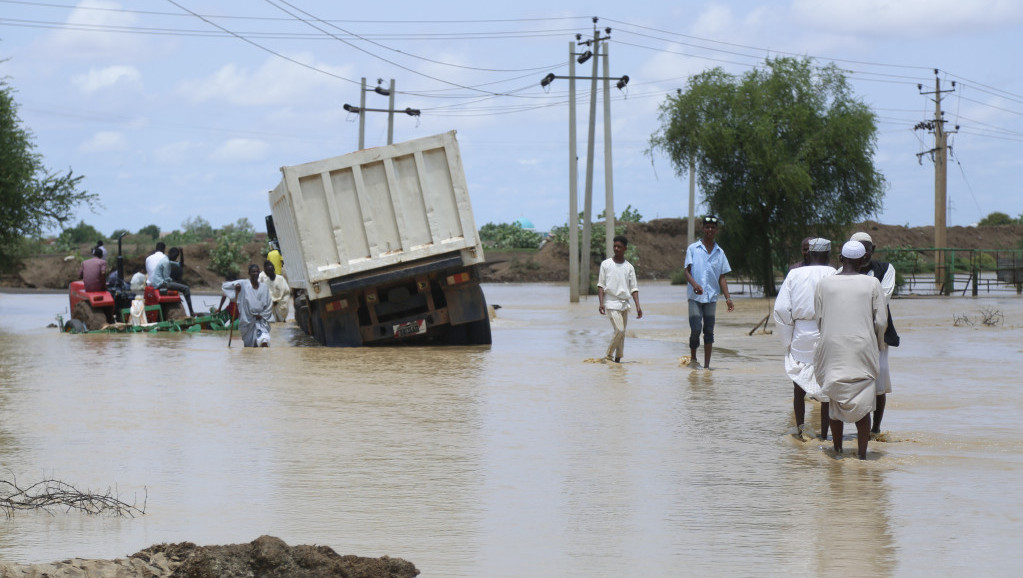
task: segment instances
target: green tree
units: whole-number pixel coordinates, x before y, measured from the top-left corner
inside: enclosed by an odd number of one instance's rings
[[[207,220],[198,215],[187,219],[182,224],[182,228],[184,232],[193,236],[197,241],[201,241],[210,238],[214,237],[214,229]]]
[[[98,230],[81,220],[76,226],[65,229],[58,237],[58,243],[62,248],[74,250],[79,246],[86,243],[94,243],[99,240],[104,239],[104,237]]]
[[[255,230],[248,218],[240,218],[233,224],[226,225],[216,233],[217,243],[210,253],[210,260],[209,269],[225,276],[238,276],[241,271],[241,264],[245,258],[244,246],[253,241]]]
[[[661,130],[651,136],[651,150],[664,150],[680,177],[688,172],[691,158],[697,162],[697,175],[708,210],[725,220],[720,239],[735,269],[746,273],[763,286],[766,295],[776,295],[775,264],[786,264],[798,254],[801,239],[810,234],[841,239],[850,224],[879,210],[886,182],[873,163],[877,132],[875,115],[853,94],[843,74],[833,64],[818,68],[808,59],[780,58],[766,60],[765,66],[736,77],[716,68],[691,77],[686,90],[668,97],[660,109]]]
[[[93,210],[99,206],[98,196],[79,189],[83,177],[74,175],[70,168],[66,172],[49,170],[43,165],[43,156],[36,152],[32,133],[23,127],[17,112],[18,107],[13,97],[13,90],[5,79],[0,79],[0,207],[4,207],[0,214],[0,266],[9,266],[19,258],[16,252],[24,237],[39,237],[47,229],[61,227],[71,219],[76,208],[83,204]]]
[[[160,229],[156,224],[151,224],[141,228],[137,233],[139,235],[145,235],[150,237],[155,240],[160,237]]]
[[[1015,224],[1019,222],[1005,213],[996,211],[991,213],[982,219],[978,224],[978,226],[987,226],[1008,225]]]

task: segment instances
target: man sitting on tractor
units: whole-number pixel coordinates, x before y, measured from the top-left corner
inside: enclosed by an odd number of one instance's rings
[[[159,289],[167,289],[177,291],[183,295],[189,311],[189,314],[194,316],[194,311],[190,297],[190,290],[189,286],[172,280],[171,275],[170,259],[165,255],[156,265],[152,273],[149,278],[149,284],[153,287]]]
[[[84,281],[84,285],[85,291],[90,292],[102,291],[106,290],[105,284],[107,267],[107,263],[102,257],[102,252],[98,246],[92,250],[93,257],[83,262],[81,266],[78,278]]]

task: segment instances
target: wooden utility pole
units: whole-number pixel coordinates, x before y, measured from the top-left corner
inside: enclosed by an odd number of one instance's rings
[[[941,105],[943,93],[954,92],[955,82],[951,83],[952,88],[943,91],[940,86],[939,70],[935,68],[935,92],[922,92],[922,84],[917,85],[922,94],[934,94],[935,112],[933,121],[918,123],[915,128],[929,130],[934,133],[935,142],[934,149],[917,155],[931,154],[934,161],[935,177],[935,194],[934,243],[935,251],[935,287],[947,296],[951,293],[952,287],[945,262],[945,251],[947,243],[947,165],[948,149],[947,140],[949,132],[945,130],[945,120]]]

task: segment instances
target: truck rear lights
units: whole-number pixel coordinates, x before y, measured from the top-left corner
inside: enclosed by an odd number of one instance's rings
[[[345,310],[348,308],[348,303],[346,299],[342,299],[340,300],[332,301],[326,304],[324,307],[327,312],[333,312]]]
[[[446,278],[446,283],[449,285],[454,285],[466,282],[470,280],[471,276],[469,272],[464,272],[452,275],[451,275]]]

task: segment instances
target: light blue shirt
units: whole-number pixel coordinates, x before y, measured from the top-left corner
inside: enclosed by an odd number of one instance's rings
[[[692,285],[688,285],[688,299],[703,303],[716,302],[720,292],[719,277],[732,271],[724,252],[716,242],[709,253],[701,240],[693,243],[686,250],[685,267],[691,266],[690,273],[696,283],[703,287],[703,293],[697,296]]]
[[[162,287],[167,282],[171,280],[170,269],[170,262],[168,257],[164,256],[156,265],[150,277],[149,281],[151,286],[158,288]]]

